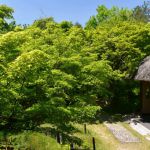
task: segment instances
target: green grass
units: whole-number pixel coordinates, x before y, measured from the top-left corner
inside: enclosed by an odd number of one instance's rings
[[[140,142],[138,143],[120,143],[107,128],[105,125],[101,124],[92,124],[87,125],[88,134],[84,134],[84,132],[83,125],[81,125],[77,124],[76,126],[79,130],[81,132],[76,133],[75,135],[81,138],[87,146],[91,149],[92,149],[92,137],[95,137],[96,143],[96,150],[149,150],[150,148],[150,141],[146,140],[145,137],[139,134],[130,127],[129,124],[121,122],[117,122],[122,125],[132,133],[132,134],[140,139]]]
[[[56,141],[50,137],[45,136],[44,134],[33,132],[27,132],[23,133],[19,135],[15,136],[17,137],[13,137],[14,139],[14,144],[16,148],[24,148],[28,147],[29,149],[36,150],[47,150],[52,149],[50,150],[59,149],[57,150],[61,149],[60,145],[56,143]]]
[[[68,146],[62,145],[64,146],[62,146],[56,142],[57,141],[49,136],[44,135],[46,134],[41,133],[28,131],[27,133],[27,131],[16,135],[13,135],[9,136],[7,140],[10,141],[11,141],[12,145],[14,146],[15,150],[44,150],[68,150]],[[3,145],[5,145],[5,142],[3,142]],[[2,139],[2,136],[1,137]]]
[[[113,137],[112,135],[103,124],[92,124],[87,125],[87,134],[84,134],[84,130],[83,125],[77,124],[76,125],[76,126],[79,130],[80,132],[75,133],[76,136],[81,138],[84,142],[83,145],[85,145],[91,149],[93,148],[92,140],[93,136],[95,138],[96,146],[96,150],[115,150],[115,148],[114,143],[118,143],[117,142]]]

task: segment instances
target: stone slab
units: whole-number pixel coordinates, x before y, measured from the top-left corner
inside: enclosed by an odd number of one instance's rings
[[[117,139],[121,142],[124,143],[131,143],[140,142],[139,138],[136,137],[129,131],[124,127],[122,125],[115,123],[117,124],[113,123],[105,123],[105,124],[112,133],[116,138]]]
[[[134,124],[136,123],[132,122],[131,121],[130,125],[132,128],[140,134],[146,136],[144,135],[149,135],[150,134],[150,130],[143,126],[142,124],[138,123]]]

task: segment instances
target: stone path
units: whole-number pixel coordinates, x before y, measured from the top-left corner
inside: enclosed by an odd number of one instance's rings
[[[144,135],[150,135],[150,130],[143,126],[142,124],[138,123],[134,124],[136,123],[132,122],[131,121],[130,125],[132,128],[142,135],[146,136]]]
[[[140,142],[139,138],[136,137],[124,127],[119,124],[111,123],[105,123],[105,124],[108,128],[119,141],[123,143],[127,143]]]
[[[144,136],[146,139],[150,141],[150,132],[149,127],[148,129],[146,125],[146,128],[145,125],[144,127],[145,123],[144,124],[143,126],[143,123],[139,122],[141,123],[137,123],[131,122],[130,125],[132,128],[140,134]],[[150,125],[149,124],[147,123],[149,125],[148,128]]]

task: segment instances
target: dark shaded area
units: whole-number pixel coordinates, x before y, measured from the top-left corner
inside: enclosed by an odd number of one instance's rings
[[[108,101],[108,104],[103,106],[101,105],[104,111],[111,114],[125,114],[136,113],[140,112],[141,107],[140,100],[140,92],[139,94],[140,88],[139,82],[137,82],[133,80],[125,79],[127,80],[119,80],[113,81],[109,89],[109,90],[112,94],[107,101]]]
[[[150,129],[150,114],[148,115],[149,114],[144,114],[140,116],[141,118],[140,119],[140,123],[145,127],[149,129]]]

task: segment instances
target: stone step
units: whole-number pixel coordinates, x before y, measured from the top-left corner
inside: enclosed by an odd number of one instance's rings
[[[122,125],[115,123],[117,124],[113,123],[105,123],[105,124],[107,127],[112,133],[116,138],[117,139],[121,142],[124,143],[129,143],[140,142],[140,139],[136,137],[129,131],[124,127]]]

